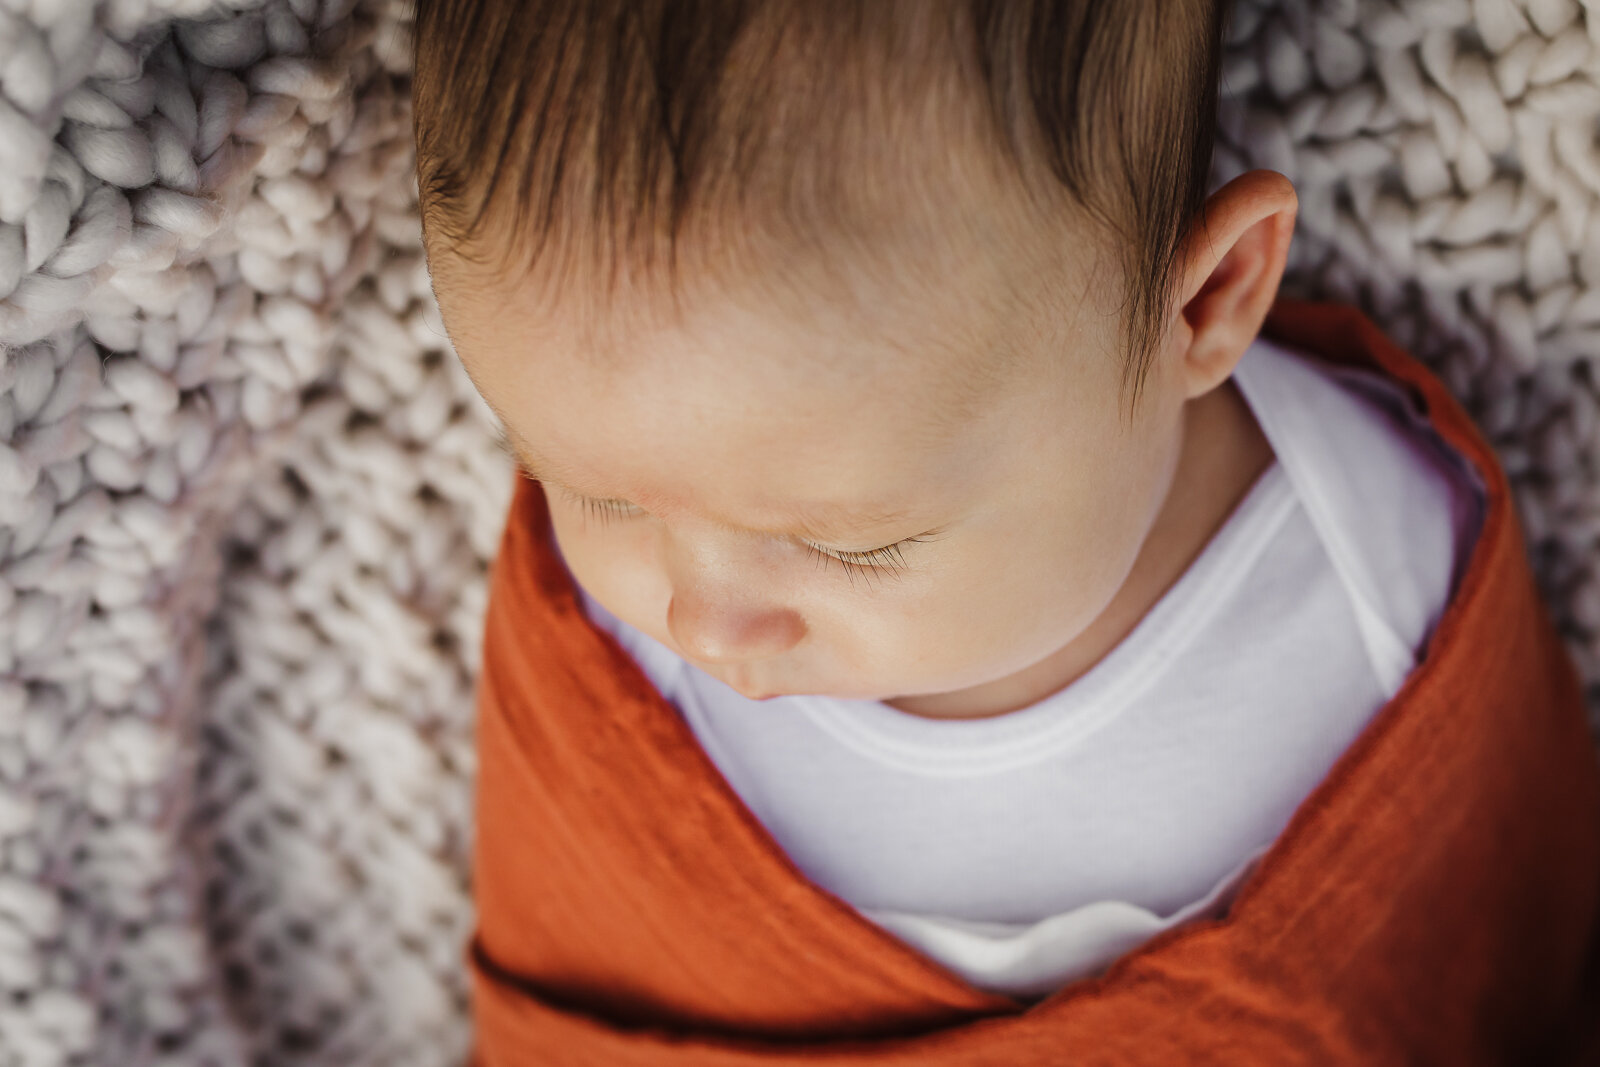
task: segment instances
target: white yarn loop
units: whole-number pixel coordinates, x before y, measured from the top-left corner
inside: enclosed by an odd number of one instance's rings
[[[0,169],[0,222],[19,223],[37,194],[38,185],[42,181],[52,148],[50,136],[35,126],[27,114],[18,110],[4,97],[0,95],[0,143],[6,146],[6,166]]]
[[[132,127],[111,128],[69,123],[62,131],[63,144],[91,175],[117,186],[131,189],[146,185],[154,179],[154,161],[148,137],[140,130]]]

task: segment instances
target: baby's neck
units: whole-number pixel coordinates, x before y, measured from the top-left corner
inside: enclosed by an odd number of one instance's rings
[[[1104,611],[1074,640],[1026,669],[989,683],[953,692],[891,699],[883,702],[910,714],[933,718],[967,719],[991,717],[1028,707],[1073,683],[1116,647],[1193,562],[1273,459],[1273,451],[1241,394],[1231,380],[1190,403],[1186,415],[1182,452],[1172,486],[1127,578]]]

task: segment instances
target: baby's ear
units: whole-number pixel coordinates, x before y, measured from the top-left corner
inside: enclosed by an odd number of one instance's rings
[[[1294,227],[1298,201],[1292,183],[1279,172],[1259,169],[1239,175],[1212,194],[1181,247],[1178,264],[1184,320],[1190,336],[1187,352],[1181,356],[1188,397],[1200,396],[1225,381],[1248,346],[1255,339],[1278,291]]]

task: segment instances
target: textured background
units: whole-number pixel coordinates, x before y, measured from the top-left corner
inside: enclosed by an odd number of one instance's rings
[[[0,0],[0,687],[0,1064],[182,1064],[447,1065],[461,1062],[470,1035],[461,949],[470,930],[472,704],[487,567],[509,499],[512,471],[491,443],[491,420],[446,345],[420,251],[407,107],[410,15],[401,0]],[[1280,169],[1298,185],[1302,208],[1285,291],[1354,301],[1443,375],[1488,430],[1514,479],[1541,580],[1593,692],[1600,692],[1596,357],[1600,355],[1600,0],[1241,0],[1228,57],[1217,183],[1252,165]]]

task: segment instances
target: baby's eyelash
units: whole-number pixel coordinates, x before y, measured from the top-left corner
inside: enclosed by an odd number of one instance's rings
[[[825,566],[828,561],[836,562],[842,567],[853,585],[854,574],[860,573],[867,577],[870,586],[871,577],[882,573],[897,578],[905,566],[901,550],[902,545],[921,542],[931,539],[926,537],[911,537],[890,545],[864,552],[848,552],[823,548],[808,542],[803,542],[809,551]]]
[[[896,577],[906,568],[901,546],[928,541],[931,537],[919,536],[904,539],[893,544],[866,551],[851,551],[831,549],[808,541],[802,542],[810,553],[824,566],[830,561],[839,564],[853,584],[854,576],[859,573],[865,576],[870,583],[871,576],[885,574]],[[582,505],[586,518],[592,517],[604,525],[613,517],[628,518],[637,510],[623,501],[591,498],[563,490],[568,498]]]
[[[621,501],[596,499],[568,493],[568,496],[582,504],[585,510],[586,517],[594,517],[604,526],[613,515],[624,518],[629,517],[632,513],[631,507]]]

